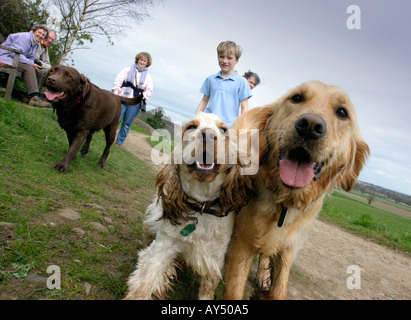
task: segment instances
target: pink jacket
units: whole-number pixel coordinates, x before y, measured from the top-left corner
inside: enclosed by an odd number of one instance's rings
[[[123,83],[127,78],[128,73],[131,67],[126,67],[118,74],[115,80],[113,85],[112,92],[117,95],[128,97],[133,97],[133,93],[132,92],[128,95],[124,95],[124,90],[126,89],[121,87]],[[143,95],[146,100],[150,98],[152,94],[153,90],[153,82],[151,77],[149,73],[148,72],[145,81],[143,85],[144,92]],[[138,85],[141,74],[141,73],[137,71],[137,73],[134,85],[136,86]]]

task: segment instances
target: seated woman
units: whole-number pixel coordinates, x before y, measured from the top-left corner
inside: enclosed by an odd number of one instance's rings
[[[29,98],[29,104],[38,107],[50,107],[50,104],[46,101],[42,99],[39,92],[37,76],[42,74],[36,72],[35,66],[40,67],[34,63],[37,50],[41,40],[42,40],[46,37],[48,30],[44,25],[34,25],[31,31],[11,34],[7,37],[6,41],[2,44],[3,46],[19,50],[23,52],[20,56],[18,67],[23,71],[23,78]],[[14,52],[3,49],[0,48],[0,63],[10,65],[12,65],[14,56]]]

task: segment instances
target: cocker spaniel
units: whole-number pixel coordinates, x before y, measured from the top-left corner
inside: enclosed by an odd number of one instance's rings
[[[129,278],[126,299],[143,299],[162,298],[171,285],[171,281],[175,276],[176,257],[181,257],[201,278],[198,299],[213,299],[215,289],[221,277],[227,247],[231,237],[234,220],[234,213],[244,206],[252,190],[249,177],[240,175],[235,171],[231,172],[230,154],[236,153],[235,144],[230,141],[228,128],[215,114],[199,113],[184,127],[181,147],[177,147],[172,157],[176,163],[166,165],[159,173],[156,180],[157,196],[153,203],[147,208],[144,225],[156,234],[155,239],[148,247],[140,252],[136,269]]]
[[[256,194],[240,212],[237,217],[232,241],[228,250],[226,266],[224,299],[242,299],[254,252],[263,256],[257,276],[260,287],[255,290],[255,298],[278,299],[286,299],[289,273],[294,258],[313,220],[321,209],[325,195],[337,185],[347,191],[352,189],[370,151],[368,146],[360,134],[353,105],[346,93],[338,86],[329,86],[318,81],[311,81],[303,84],[288,92],[273,104],[253,109],[239,117],[234,125],[237,131],[242,130],[259,129],[259,146],[251,146],[248,152],[259,152],[259,169],[257,174],[252,177]]]

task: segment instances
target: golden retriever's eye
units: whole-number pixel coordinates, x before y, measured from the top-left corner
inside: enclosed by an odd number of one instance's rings
[[[291,97],[291,101],[294,103],[300,103],[304,102],[304,96],[301,94],[295,94],[295,95]]]
[[[336,116],[337,114],[338,118],[343,119],[343,120],[348,118],[348,114],[347,110],[343,107],[342,108],[341,106],[336,109]]]

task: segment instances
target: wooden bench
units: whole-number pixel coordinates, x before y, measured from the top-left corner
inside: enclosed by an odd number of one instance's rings
[[[14,49],[0,45],[0,49],[4,49],[15,53],[13,60],[12,66],[7,65],[3,64],[0,64],[0,72],[8,74],[8,79],[7,83],[6,88],[4,88],[0,87],[0,92],[5,92],[4,99],[7,100],[11,98],[11,96],[15,81],[16,77],[18,77],[22,78],[22,71],[18,69],[18,65],[20,56],[21,53],[22,55],[22,51]],[[5,42],[1,39],[1,43]],[[0,34],[0,39],[3,38]]]

